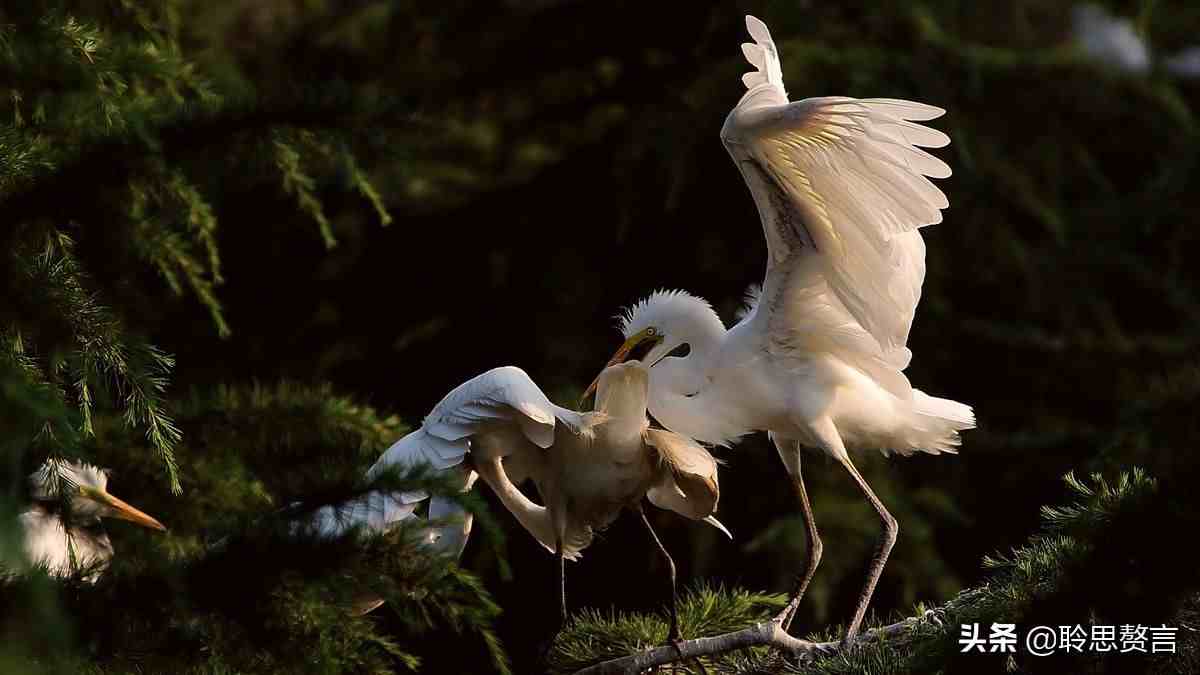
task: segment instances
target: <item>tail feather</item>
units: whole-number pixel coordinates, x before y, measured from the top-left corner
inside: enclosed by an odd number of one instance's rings
[[[913,403],[907,447],[895,448],[901,455],[910,455],[916,452],[925,452],[930,454],[957,453],[957,448],[961,443],[960,431],[975,428],[976,422],[972,408],[965,404],[948,399],[929,396],[923,392],[913,389]]]

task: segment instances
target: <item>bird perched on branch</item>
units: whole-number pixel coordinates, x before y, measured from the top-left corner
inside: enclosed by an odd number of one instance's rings
[[[85,581],[96,582],[115,552],[101,521],[102,517],[126,520],[148,528],[162,531],[166,529],[159,521],[107,492],[108,471],[83,462],[48,461],[29,477],[31,505],[18,516],[24,552],[30,563],[43,566],[54,576],[68,576],[78,571],[86,571]]]
[[[441,471],[457,472],[462,490],[469,490],[480,476],[528,532],[560,561],[560,609],[566,619],[565,560],[575,559],[592,543],[595,533],[610,525],[624,509],[637,512],[667,562],[672,586],[672,638],[679,637],[674,604],[675,566],[642,510],[641,499],[694,520],[703,520],[725,531],[714,516],[719,498],[716,461],[703,447],[673,432],[650,428],[646,413],[647,372],[635,361],[609,367],[599,377],[595,411],[580,413],[553,404],[522,369],[510,366],[490,370],[458,386],[437,404],[418,429],[403,437],[384,453],[368,473],[368,478],[389,467],[428,464]],[[374,492],[343,509],[324,508],[318,515],[324,531],[334,533],[355,522],[377,530],[416,517],[417,506],[429,499],[426,541],[458,556],[470,531],[471,516],[451,500],[419,491],[407,493]],[[535,503],[516,486],[527,479],[533,482],[542,503]]]
[[[857,633],[899,527],[852,462],[848,449],[873,448],[902,454],[955,452],[960,431],[975,426],[971,407],[913,389],[903,372],[912,357],[906,343],[925,273],[924,244],[918,228],[940,222],[949,201],[927,178],[946,178],[951,168],[919,148],[940,148],[950,142],[944,133],[915,123],[942,116],[942,108],[903,100],[827,97],[788,102],[776,46],[765,24],[749,15],[745,22],[754,42],[741,46],[754,71],[742,76],[747,90],[724,122],[721,138],[749,188],[759,214],[768,249],[765,280],[739,323],[727,330],[707,301],[682,291],[659,291],[628,309],[620,326],[626,340],[610,361],[609,367],[637,353],[649,369],[649,411],[666,428],[702,441],[725,445],[750,432],[768,430],[798,495],[809,541],[806,564],[787,606],[776,618],[786,629],[819,563],[822,548],[801,474],[801,446],[819,449],[841,464],[876,511],[885,529],[847,632],[847,642]]]

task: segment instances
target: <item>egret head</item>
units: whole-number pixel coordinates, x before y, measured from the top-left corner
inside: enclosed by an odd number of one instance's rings
[[[95,520],[108,517],[126,520],[150,528],[162,531],[166,529],[159,521],[107,492],[108,472],[96,466],[80,462],[65,462],[55,463],[47,462],[30,477],[32,497],[39,501],[69,501],[71,517],[75,519]]]
[[[596,379],[596,398],[594,410],[604,412],[611,418],[644,420],[646,414],[648,373],[643,364],[635,359],[606,367]]]
[[[684,291],[674,290],[662,290],[654,293],[626,310],[620,318],[620,328],[625,341],[608,362],[606,368],[631,358],[639,358],[654,378],[654,367],[667,358],[687,358],[693,349],[712,345],[719,341],[725,330],[723,323],[707,301]],[[594,381],[581,398],[586,399],[595,388]]]

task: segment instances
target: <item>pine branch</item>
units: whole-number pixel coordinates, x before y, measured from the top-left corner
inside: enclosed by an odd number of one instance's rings
[[[87,290],[87,279],[74,255],[72,240],[65,235],[56,232],[48,236],[39,252],[21,248],[11,252],[20,262],[17,272],[23,278],[14,285],[37,298],[25,298],[31,311],[41,316],[52,315],[59,326],[38,325],[20,314],[14,317],[17,323],[8,327],[8,350],[14,363],[21,367],[33,381],[60,387],[67,383],[75,394],[74,401],[81,413],[81,433],[85,436],[94,435],[95,389],[111,393],[128,427],[144,429],[146,438],[163,463],[172,492],[181,490],[174,450],[181,434],[165,408],[166,379],[173,367],[173,359],[150,344],[129,339],[120,321]],[[43,354],[37,355],[28,352],[26,334],[53,333],[62,334],[47,338]]]
[[[234,144],[249,136],[283,128],[336,131],[348,128],[397,129],[418,129],[425,125],[415,116],[416,101],[403,98],[366,100],[337,82],[324,82],[319,89],[300,89],[288,96],[281,95],[268,100],[225,100],[220,107],[181,106],[160,119],[147,120],[138,134],[102,135],[86,138],[63,150],[52,160],[34,163],[31,159],[40,155],[34,147],[26,146],[17,155],[27,157],[23,165],[42,172],[0,191],[8,220],[16,222],[47,216],[61,220],[78,219],[81,203],[60,199],[65,190],[93,184],[98,191],[144,171],[143,157],[156,156],[170,166],[199,151],[212,152],[216,146]]]
[[[869,629],[855,639],[850,650],[832,638],[836,628],[825,638],[800,639],[784,634],[763,609],[751,626],[673,645],[645,648],[665,639],[665,620],[653,618],[654,632],[633,629],[642,623],[626,617],[621,625],[584,615],[557,640],[552,658],[556,672],[601,673],[637,673],[649,668],[698,658],[717,672],[758,673],[792,672],[825,675],[876,671],[879,664],[887,664],[887,673],[922,672],[942,667],[957,650],[956,639],[960,624],[996,622],[1034,624],[1141,622],[1146,625],[1162,624],[1180,610],[1184,600],[1200,593],[1200,573],[1169,551],[1141,540],[1160,541],[1160,532],[1193,530],[1200,515],[1178,509],[1179,490],[1192,488],[1173,483],[1164,487],[1136,468],[1110,481],[1098,475],[1084,482],[1069,474],[1063,479],[1076,500],[1073,505],[1043,509],[1044,531],[1010,554],[984,560],[993,573],[988,581],[959,595],[933,611],[918,606],[915,616]],[[1103,583],[1117,577],[1152,580],[1156,588],[1109,588],[1105,594],[1096,594],[1093,582]],[[613,659],[612,651],[590,637],[615,632],[624,655]],[[684,600],[681,616],[697,611],[694,601]],[[735,652],[756,647],[771,647],[770,651]]]
[[[575,675],[635,675],[653,667],[679,662],[684,662],[701,657],[721,655],[736,650],[754,647],[770,647],[790,654],[795,657],[810,658],[815,656],[830,657],[844,651],[852,651],[874,642],[887,640],[905,634],[924,618],[914,617],[893,624],[864,631],[848,644],[840,641],[813,642],[796,638],[785,632],[777,621],[768,621],[737,631],[717,636],[683,641],[679,644],[660,647],[641,653],[615,659],[579,670]]]
[[[337,244],[331,226],[320,202],[314,192],[315,180],[304,171],[300,153],[282,130],[276,130],[273,134],[272,145],[276,167],[281,175],[283,190],[296,198],[299,208],[310,216],[317,224],[326,248],[333,248]]]

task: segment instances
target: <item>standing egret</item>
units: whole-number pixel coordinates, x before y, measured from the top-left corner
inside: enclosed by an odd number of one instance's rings
[[[789,103],[784,87],[776,48],[764,23],[747,15],[747,28],[756,43],[742,45],[746,58],[757,70],[742,77],[748,89],[725,122],[720,136],[752,193],[769,247],[765,280],[740,322],[728,331],[708,302],[682,291],[657,291],[627,311],[620,327],[626,340],[608,364],[620,363],[637,347],[648,347],[650,414],[669,429],[706,442],[726,444],[752,431],[768,431],[790,476],[800,502],[809,544],[806,563],[787,606],[776,618],[786,630],[819,563],[822,548],[801,474],[801,445],[821,449],[843,466],[878,513],[884,529],[846,636],[847,644],[857,632],[899,528],[852,462],[846,448],[875,448],[902,454],[955,452],[961,430],[974,427],[972,408],[954,401],[931,397],[912,387],[903,372],[912,357],[905,345],[924,277],[924,243],[917,228],[939,222],[947,197],[925,177],[949,177],[950,167],[918,148],[945,146],[950,141],[944,133],[912,123],[936,118],[945,111],[929,105],[892,99],[814,98]]]
[[[166,529],[160,522],[107,492],[108,473],[104,470],[82,462],[48,462],[29,477],[32,503],[19,517],[24,552],[31,563],[43,566],[54,576],[67,576],[79,570],[91,570],[85,580],[95,583],[115,552],[109,538],[101,524],[101,518],[118,518],[161,531]]]
[[[632,361],[608,368],[599,376],[595,412],[579,413],[553,404],[524,371],[515,367],[495,368],[456,387],[437,404],[419,428],[392,445],[368,472],[368,478],[389,467],[428,464],[440,471],[458,471],[465,491],[481,476],[517,520],[536,540],[559,558],[560,610],[566,620],[565,559],[576,559],[592,541],[595,533],[611,524],[625,508],[637,512],[669,566],[672,589],[672,639],[678,639],[674,564],[641,509],[643,496],[655,505],[724,529],[713,516],[719,500],[716,460],[702,447],[671,431],[650,428],[646,415],[647,372],[640,362]],[[318,515],[321,531],[336,533],[350,523],[377,530],[414,517],[418,504],[431,496],[427,492],[389,493],[371,492],[345,509],[324,508]],[[460,555],[470,529],[470,516],[449,500],[433,496],[428,507],[431,526],[426,529],[426,541]],[[526,479],[533,481],[543,504],[533,503],[516,485]],[[447,516],[462,516],[458,522],[445,523]]]

